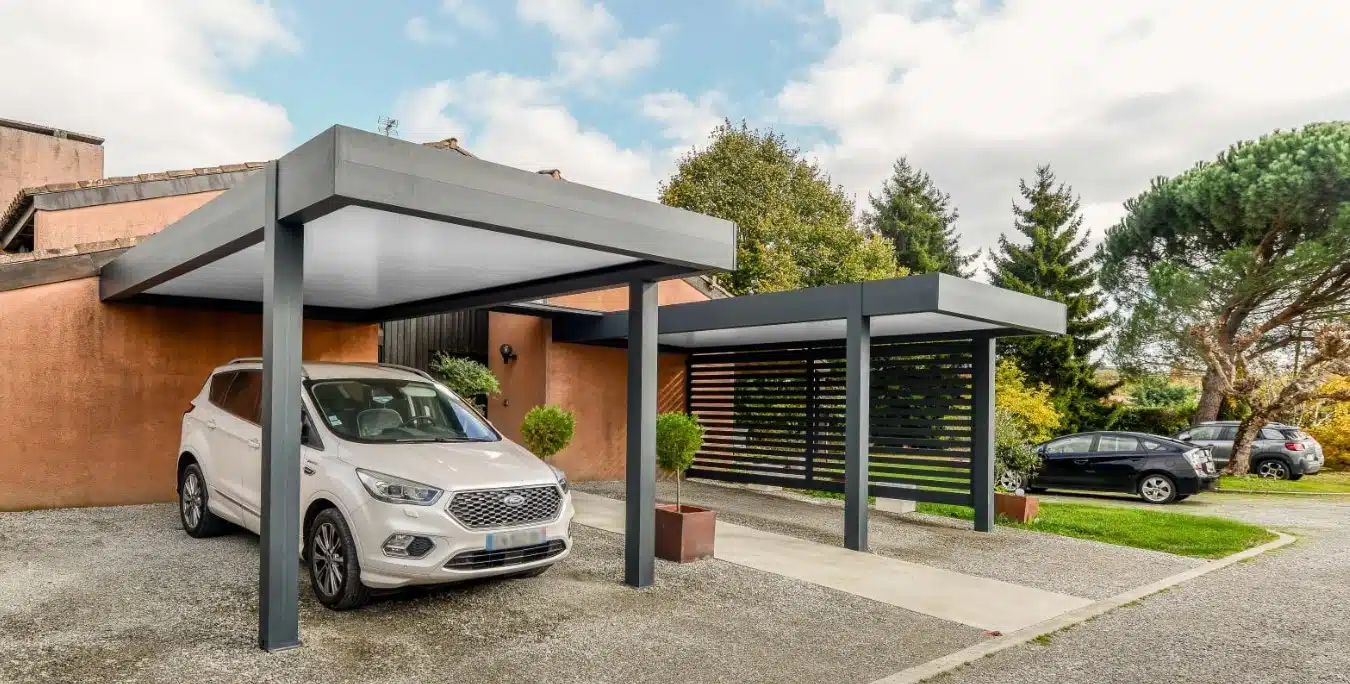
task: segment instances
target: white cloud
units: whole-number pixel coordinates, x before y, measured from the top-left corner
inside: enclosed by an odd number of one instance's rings
[[[253,65],[266,51],[298,51],[298,41],[282,24],[268,3],[230,0],[206,3],[185,3],[172,0],[131,0],[115,3],[91,1],[59,3],[35,1],[0,3],[0,26],[5,26],[5,39],[0,41],[0,63],[11,65],[0,88],[0,117],[24,120],[106,137],[106,173],[116,175],[274,158],[289,147],[292,129],[284,108],[240,92],[229,83],[229,70]]]
[[[496,22],[488,12],[470,0],[442,0],[440,7],[440,16],[432,18],[420,15],[409,18],[404,27],[404,36],[413,42],[423,45],[453,45],[456,41],[456,31],[461,30],[481,36],[490,36],[496,32]]]
[[[878,187],[896,156],[907,155],[952,194],[962,213],[961,229],[970,247],[987,247],[1012,226],[1009,208],[1020,177],[1030,176],[1038,163],[1051,162],[1060,178],[1081,194],[1089,228],[1098,234],[1121,215],[1120,202],[1144,189],[1155,174],[1175,175],[1237,140],[1318,120],[1344,117],[1350,106],[1350,41],[1344,40],[1344,27],[1350,24],[1350,2],[1279,3],[1264,0],[1235,4],[1220,0],[1138,0],[1128,3],[1061,2],[1057,0],[1007,0],[995,10],[967,0],[831,0],[825,8],[841,35],[828,54],[778,93],[778,116],[784,121],[821,127],[830,139],[813,150],[836,179],[861,197]]]
[[[434,38],[429,23],[425,17],[419,16],[415,16],[406,21],[404,35],[409,39],[417,43],[426,44],[433,42]]]
[[[529,170],[558,168],[568,180],[638,197],[654,199],[658,180],[665,176],[660,155],[647,148],[624,148],[603,133],[583,127],[558,98],[552,83],[506,74],[476,73],[462,80],[441,82],[403,94],[396,109],[407,139],[420,142],[454,136],[470,151],[487,160]]]
[[[592,85],[603,82],[618,82],[655,64],[659,58],[660,38],[657,34],[639,38],[624,38],[620,23],[605,7],[603,3],[586,0],[517,0],[517,14],[523,22],[541,25],[549,30],[559,43],[554,53],[558,71],[556,79],[562,85]]]
[[[682,93],[671,90],[646,94],[641,101],[642,115],[663,125],[662,136],[676,144],[672,152],[679,154],[694,146],[705,143],[711,130],[724,120],[728,105],[725,96],[717,91],[707,91],[694,100]]]
[[[496,23],[492,16],[480,6],[471,0],[443,0],[441,6],[442,12],[450,16],[458,26],[480,35],[490,35],[496,31]]]

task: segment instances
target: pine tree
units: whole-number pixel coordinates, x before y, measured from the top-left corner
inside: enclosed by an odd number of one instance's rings
[[[962,277],[973,276],[970,266],[979,252],[963,256],[959,246],[959,236],[954,227],[959,212],[952,206],[950,195],[941,191],[928,174],[911,166],[904,156],[894,163],[892,175],[884,182],[879,196],[868,195],[870,209],[864,212],[863,221],[873,233],[886,237],[894,244],[897,264],[913,273],[941,272]]]
[[[1095,288],[1097,272],[1090,257],[1084,257],[1088,238],[1083,232],[1079,200],[1068,185],[1059,183],[1048,165],[1037,167],[1034,182],[1020,181],[1020,190],[1025,206],[1014,203],[1014,227],[1029,240],[1029,244],[1014,243],[1002,235],[988,271],[990,282],[997,286],[1061,302],[1067,306],[1067,335],[1006,340],[1000,344],[1002,355],[1014,359],[1032,383],[1046,383],[1069,431],[1101,428],[1106,415],[1100,401],[1112,389],[1095,383],[1097,365],[1090,357],[1106,341],[1102,335],[1110,320],[1100,312],[1103,297]]]

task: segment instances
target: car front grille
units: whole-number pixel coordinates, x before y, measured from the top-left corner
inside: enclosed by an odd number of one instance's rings
[[[514,566],[547,559],[559,555],[566,549],[564,540],[551,540],[546,542],[527,546],[501,550],[477,550],[460,553],[444,565],[447,569],[467,571]]]
[[[458,492],[453,495],[447,508],[451,515],[465,528],[474,530],[528,525],[548,522],[558,517],[562,499],[558,487],[551,485]]]

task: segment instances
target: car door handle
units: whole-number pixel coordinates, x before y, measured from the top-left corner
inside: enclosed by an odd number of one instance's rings
[[[256,449],[260,448],[260,440],[255,438],[247,440],[247,445],[251,448]]]
[[[1088,463],[1088,459],[1075,459],[1072,461],[1076,464],[1080,464],[1079,465]]]
[[[315,462],[311,461],[305,461],[302,470],[304,474],[309,475],[314,475],[316,472],[315,466]]]

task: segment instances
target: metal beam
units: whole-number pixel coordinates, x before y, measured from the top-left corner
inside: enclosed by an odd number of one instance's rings
[[[261,402],[262,448],[259,622],[258,643],[264,650],[277,651],[300,646],[298,627],[298,589],[300,518],[300,467],[304,229],[302,225],[277,219],[277,163],[272,161],[266,169],[266,188],[263,338],[263,382]]]
[[[655,442],[657,401],[657,335],[658,287],[654,281],[634,281],[629,286],[629,299],[628,366],[626,489],[625,562],[625,582],[630,586],[640,588],[652,585],[654,581]]]
[[[860,298],[847,312],[845,426],[845,547],[859,551],[868,551],[868,510],[870,430],[870,374],[871,370],[870,317],[864,316]]]
[[[990,532],[994,529],[995,520],[993,491],[994,485],[994,461],[995,355],[995,339],[986,337],[979,337],[972,340],[973,362],[973,414],[971,458],[972,462],[971,492],[975,514],[974,527],[977,531]]]

